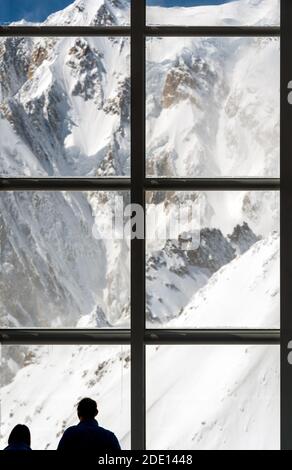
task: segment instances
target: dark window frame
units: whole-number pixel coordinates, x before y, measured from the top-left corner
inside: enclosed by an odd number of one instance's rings
[[[289,52],[289,40],[292,36],[289,25],[292,21],[292,2],[288,0],[281,0],[281,27],[222,27],[146,26],[145,0],[131,0],[131,26],[127,27],[19,26],[0,26],[0,36],[35,36],[39,37],[90,36],[126,36],[131,38],[131,178],[0,178],[0,191],[34,191],[129,190],[131,194],[131,201],[145,208],[145,191],[150,190],[243,190],[279,190],[281,202],[281,330],[223,330],[217,329],[199,330],[155,330],[147,329],[145,323],[145,241],[133,239],[131,243],[131,287],[131,329],[120,330],[72,329],[0,329],[0,344],[129,344],[131,348],[131,425],[132,449],[145,449],[146,408],[145,383],[145,346],[151,344],[182,345],[191,344],[281,344],[281,449],[292,449],[292,370],[287,361],[288,343],[292,336],[292,288],[292,250],[289,246],[289,242],[292,238],[292,222],[287,216],[292,210],[292,188],[290,184],[292,177],[292,161],[289,154],[289,142],[292,126],[292,110],[287,101],[287,85],[292,76],[292,62]],[[224,178],[220,179],[196,178],[147,178],[145,170],[145,41],[147,36],[171,37],[198,36],[256,36],[260,37],[273,36],[281,38],[281,183],[279,178]]]

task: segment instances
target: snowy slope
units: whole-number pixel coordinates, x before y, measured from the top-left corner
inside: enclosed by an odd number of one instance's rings
[[[9,365],[14,368],[15,379],[8,385],[1,388],[1,430],[0,449],[4,447],[11,427],[20,422],[26,423],[30,427],[32,434],[32,445],[34,449],[55,449],[65,428],[76,423],[77,419],[76,410],[76,405],[81,398],[89,395],[96,399],[100,408],[99,420],[101,425],[112,429],[118,436],[124,449],[129,448],[130,440],[130,394],[129,351],[127,347],[93,346],[41,346],[25,348],[22,354],[24,365],[20,370],[16,363]],[[10,350],[10,355],[15,354],[18,347],[12,346]],[[5,345],[2,349],[2,355],[9,354]]]
[[[268,237],[257,242],[244,254],[236,258],[216,272],[209,280],[206,286],[197,292],[190,301],[179,318],[172,321],[168,326],[172,328],[183,325],[187,328],[261,328],[264,324],[265,328],[279,328],[280,283],[279,262],[279,234],[276,232]]]
[[[152,449],[234,450],[280,450],[280,391],[279,364],[280,358],[278,346],[161,346],[157,347],[149,346],[147,356],[148,371],[147,380],[147,448]]]
[[[190,7],[177,7],[167,8],[156,6],[147,6],[147,23],[153,25],[173,25],[196,26],[266,26],[279,25],[280,21],[280,0],[236,0],[220,5],[210,5]]]

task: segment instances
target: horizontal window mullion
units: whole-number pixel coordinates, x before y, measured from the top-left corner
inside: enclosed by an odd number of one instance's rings
[[[35,190],[41,191],[58,190],[90,190],[130,190],[133,185],[138,185],[134,181],[129,178],[64,178],[28,178],[0,178],[0,191]],[[144,184],[144,190],[195,190],[199,189],[230,190],[280,190],[280,178],[146,178]]]
[[[256,330],[252,329],[244,330],[228,330],[212,329],[204,330],[200,329],[196,330],[164,330],[147,330],[145,334],[145,343],[149,345],[151,344],[164,345],[207,344],[205,345],[219,344],[223,345],[258,344],[280,344],[280,330]]]
[[[145,26],[145,35],[152,37],[177,37],[196,36],[201,37],[205,36],[208,37],[212,36],[217,37],[223,36],[238,37],[248,36],[246,37],[261,37],[280,36],[281,30],[278,26],[265,27],[249,26],[244,27],[238,26],[233,26],[229,27],[223,26],[212,26],[208,27],[202,26]]]
[[[10,36],[61,37],[90,36],[131,36],[131,26],[51,26],[0,26],[0,35],[5,37]],[[280,36],[280,27],[256,27],[252,26],[248,27],[234,26],[230,27],[220,26],[209,27],[199,26],[145,26],[144,33],[147,36],[168,36],[172,37],[185,36],[248,36],[253,37]]]
[[[276,178],[186,178],[147,178],[145,182],[145,190],[171,190],[175,191],[184,190],[249,190],[280,190],[280,179]]]
[[[230,329],[225,330],[215,329],[211,329],[205,330],[201,329],[191,330],[147,329],[144,335],[144,344],[151,345],[159,344],[163,345],[206,344],[220,344],[224,345],[235,344],[280,344],[280,330],[276,329],[267,330],[265,329],[240,329],[236,330]],[[101,329],[97,330],[91,329],[0,329],[0,344],[65,344],[127,344],[131,344],[131,330]]]
[[[25,329],[0,329],[0,344],[32,344],[36,345],[43,344],[47,344],[51,345],[58,344],[89,344],[115,344],[119,345],[124,344],[130,344],[131,338],[130,330],[102,329],[97,330],[91,329]]]
[[[53,190],[51,191],[61,190],[59,191],[75,190],[79,191],[110,190],[116,191],[121,190],[129,190],[131,187],[131,182],[130,178],[55,178],[0,178],[0,191],[33,190],[42,191],[42,190],[46,191]]]
[[[120,36],[122,37],[131,35],[131,28],[128,26],[117,26],[119,27],[111,26],[0,26],[0,37],[16,36],[25,37],[67,37],[90,36]]]

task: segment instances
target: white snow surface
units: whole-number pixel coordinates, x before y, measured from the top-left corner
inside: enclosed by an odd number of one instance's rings
[[[235,450],[279,449],[280,424],[279,413],[279,347],[275,346],[150,346],[147,350],[147,449]]]
[[[167,8],[158,6],[147,6],[147,23],[150,25],[172,25],[195,26],[268,26],[280,25],[280,0],[237,0],[217,5],[209,5],[189,7],[180,7],[178,2],[178,7],[171,7]]]
[[[209,279],[207,284],[194,295],[183,311],[181,316],[171,321],[167,327],[171,328],[179,327],[183,324],[185,328],[244,328],[261,328],[263,324],[267,328],[279,328],[280,279],[279,264],[279,234],[276,232],[257,242],[245,253],[237,257],[218,271]]]

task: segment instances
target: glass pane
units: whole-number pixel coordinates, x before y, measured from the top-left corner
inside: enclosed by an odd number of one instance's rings
[[[147,412],[147,449],[235,450],[279,450],[280,446],[280,350],[279,346],[147,346],[147,373],[146,380]]]
[[[279,288],[280,280],[279,267],[279,193],[271,191],[230,192],[226,191],[208,191],[204,192],[147,192],[147,221],[146,298],[147,328],[278,328],[280,307]]]
[[[148,38],[147,43],[146,140],[147,172],[148,176],[175,177],[279,177],[279,127],[280,105],[280,59],[279,38],[239,38],[213,37],[211,38]]]
[[[147,23],[150,25],[171,25],[194,26],[274,26],[280,24],[280,0],[256,0],[252,1],[240,0],[146,0],[147,8]]]
[[[10,37],[0,39],[0,176],[81,176],[93,177],[100,176],[130,176],[130,42],[128,38],[99,37],[79,38],[22,38]]]
[[[127,239],[123,239],[120,227],[115,226],[113,218],[114,211],[128,201],[129,193],[83,192],[2,192],[0,196],[0,240],[1,244],[0,259],[0,327],[100,327],[104,328],[129,326],[130,310],[130,299],[129,276],[130,265],[129,244]],[[121,223],[123,226],[123,212],[121,212]]]
[[[123,346],[2,346],[1,375],[1,424],[0,445],[1,449],[6,448],[8,438],[11,431],[16,424],[26,424],[31,430],[32,450],[55,450],[65,429],[78,423],[76,408],[77,403],[84,397],[90,397],[96,401],[99,409],[98,420],[99,424],[115,433],[123,449],[128,449],[130,445],[130,352],[129,347]]]
[[[130,21],[130,0],[38,0],[40,1],[33,0],[1,0],[0,24],[9,24],[14,23],[22,25],[41,24],[48,26],[96,26],[100,25],[105,26],[129,25]]]

